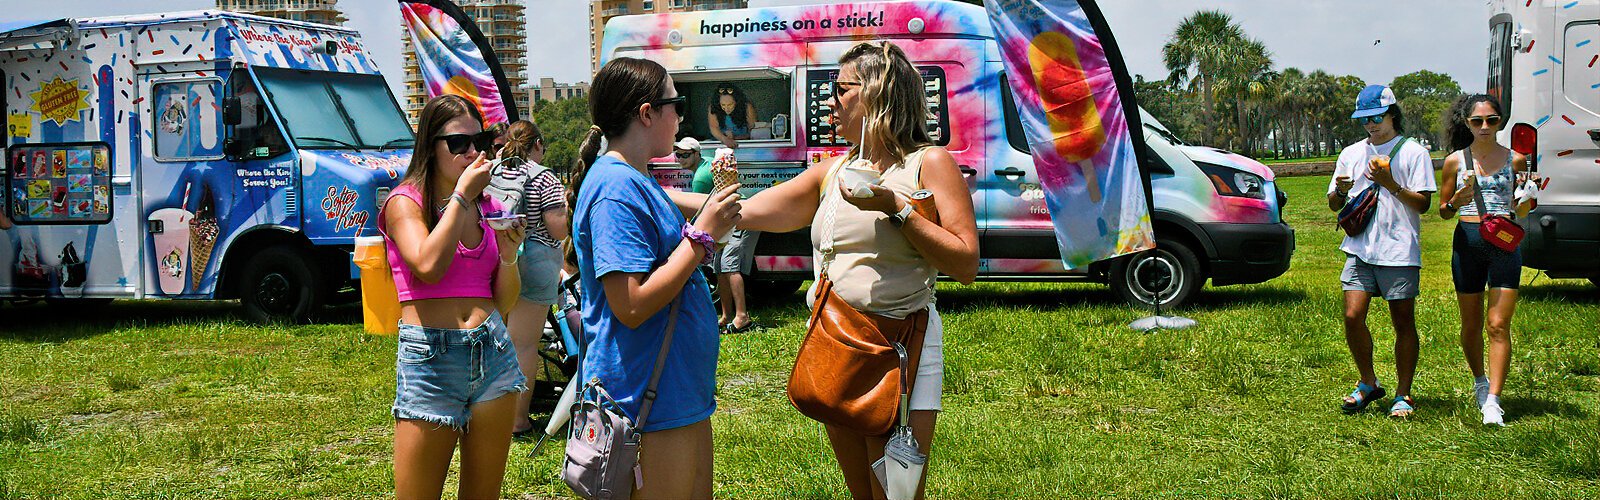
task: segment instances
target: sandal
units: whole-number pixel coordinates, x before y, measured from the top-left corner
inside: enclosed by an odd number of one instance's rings
[[[1356,413],[1364,410],[1374,401],[1383,398],[1386,394],[1386,390],[1380,386],[1370,385],[1360,381],[1351,394],[1345,397],[1341,408],[1345,413],[1350,414]]]
[[[528,419],[530,426],[526,429],[519,431],[514,430],[512,434],[513,439],[524,439],[528,438],[536,432],[538,431],[537,422],[528,417]]]
[[[1395,418],[1409,418],[1415,413],[1414,400],[1408,395],[1395,397],[1388,416]]]
[[[756,323],[752,321],[741,327],[737,327],[730,323],[724,328],[723,333],[726,334],[738,334],[748,332],[757,328]]]

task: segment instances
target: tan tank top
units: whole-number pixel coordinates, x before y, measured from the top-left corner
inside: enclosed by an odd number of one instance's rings
[[[820,277],[825,268],[835,294],[858,310],[901,319],[925,308],[933,302],[937,270],[923,258],[900,229],[890,223],[886,213],[864,211],[844,200],[835,180],[837,172],[847,161],[840,161],[825,175],[819,207],[810,227],[816,276]],[[928,148],[921,148],[882,173],[880,184],[909,199],[911,193],[921,188],[920,178],[921,160]],[[815,297],[815,285],[807,297]]]

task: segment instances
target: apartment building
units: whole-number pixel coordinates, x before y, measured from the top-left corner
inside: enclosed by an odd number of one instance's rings
[[[591,75],[599,71],[599,45],[605,22],[616,16],[640,14],[748,8],[748,0],[591,0],[591,12],[589,25],[591,53]]]
[[[216,0],[217,9],[245,13],[275,18],[335,25],[342,25],[347,19],[337,8],[338,0]]]
[[[545,77],[540,79],[539,84],[530,88],[529,93],[529,100],[534,103],[543,102],[551,102],[559,100],[575,98],[586,98],[591,84],[582,82],[570,84],[566,83],[557,83],[553,78]]]
[[[473,20],[494,51],[511,88],[514,101],[518,110],[525,116],[531,111],[529,93],[521,91],[528,78],[526,65],[528,51],[524,0],[456,0],[456,4]],[[405,97],[402,105],[413,125],[427,99],[427,93],[422,81],[414,47],[409,38],[409,31],[402,27],[405,81]]]

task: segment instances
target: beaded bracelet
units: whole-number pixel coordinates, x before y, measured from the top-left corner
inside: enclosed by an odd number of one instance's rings
[[[684,237],[697,244],[701,245],[705,251],[705,254],[701,260],[700,265],[706,265],[713,261],[715,254],[715,239],[708,233],[692,226],[691,224],[685,223],[682,230]]]

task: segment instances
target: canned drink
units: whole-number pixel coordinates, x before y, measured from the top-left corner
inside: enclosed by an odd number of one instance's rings
[[[929,221],[938,224],[939,222],[939,217],[932,190],[922,189],[912,192],[909,198],[909,202],[912,206],[913,210]]]

